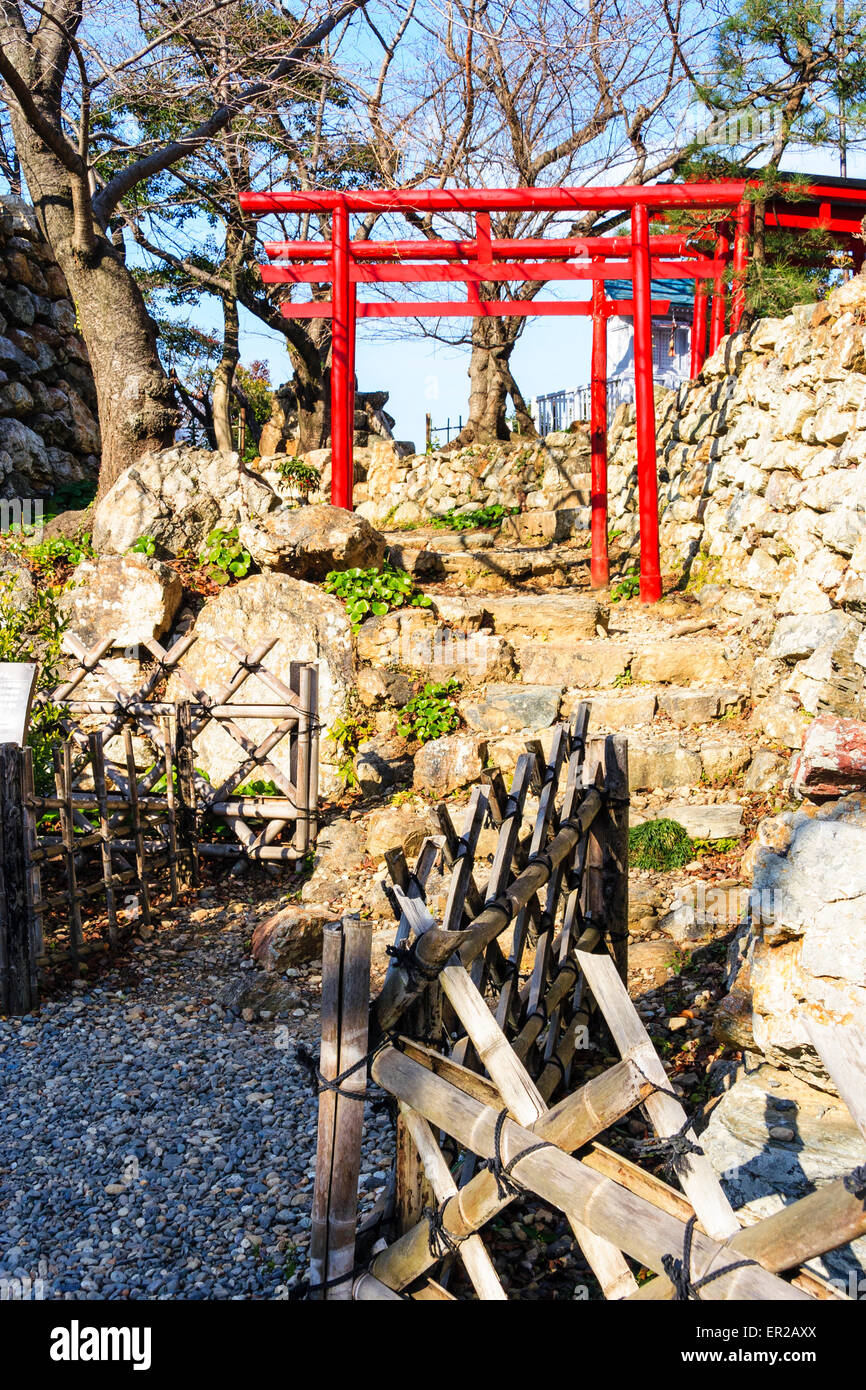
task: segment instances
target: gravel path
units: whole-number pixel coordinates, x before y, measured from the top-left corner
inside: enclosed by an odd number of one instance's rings
[[[9,1277],[43,1280],[43,1297],[57,1299],[280,1298],[304,1275],[315,1147],[316,1100],[294,1054],[298,1041],[317,1046],[319,973],[297,973],[298,1006],[286,1023],[244,1023],[219,1005],[219,995],[245,965],[245,943],[264,906],[210,899],[214,905],[176,916],[95,981],[44,1004],[38,1016],[0,1023],[0,1293]],[[370,1116],[361,1186],[372,1201],[388,1159],[388,1116]]]

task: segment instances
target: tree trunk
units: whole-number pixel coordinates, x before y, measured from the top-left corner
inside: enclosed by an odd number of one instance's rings
[[[222,358],[215,371],[212,388],[212,405],[214,433],[217,451],[231,453],[234,448],[231,418],[231,395],[234,378],[239,359],[239,319],[236,299],[225,297],[223,301],[224,331]]]
[[[309,337],[305,333],[303,350],[299,341],[286,340],[294,371],[292,385],[296,395],[299,424],[298,454],[327,447],[330,431],[330,369],[328,365],[331,342],[330,324],[323,320],[312,320],[309,326]]]
[[[95,380],[102,447],[99,492],[102,496],[123,470],[150,451],[170,446],[179,419],[174,394],[156,350],[156,327],[147,310],[140,289],[104,231],[94,222],[92,247],[85,252],[79,249],[70,177],[58,160],[48,152],[23,120],[10,108],[16,145],[39,226],[67,280]]]
[[[512,398],[518,423],[518,433],[524,436],[533,436],[535,432],[529,411],[510,369],[510,358],[516,342],[518,321],[484,317],[473,320],[471,357],[468,373],[470,380],[469,417],[462,431],[452,443],[451,448],[510,440],[511,434],[506,422],[506,408],[508,397]]]

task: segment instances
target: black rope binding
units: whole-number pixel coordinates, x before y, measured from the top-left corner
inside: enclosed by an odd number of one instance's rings
[[[523,1186],[514,1176],[513,1171],[516,1165],[531,1154],[545,1148],[557,1147],[546,1141],[542,1141],[528,1146],[506,1162],[503,1159],[501,1144],[502,1134],[505,1122],[509,1117],[508,1109],[504,1108],[497,1117],[494,1133],[494,1157],[485,1164],[493,1173],[496,1183],[498,1199],[504,1201],[510,1197],[518,1196]]]
[[[846,1191],[862,1202],[864,1210],[866,1210],[866,1163],[864,1163],[843,1178],[843,1185]]]
[[[444,1225],[443,1216],[445,1206],[449,1198],[436,1207],[423,1207],[423,1214],[428,1223],[428,1246],[431,1256],[437,1260],[449,1254],[457,1253],[461,1241],[451,1235]]]
[[[693,1215],[687,1222],[685,1227],[682,1258],[678,1259],[669,1253],[662,1255],[662,1265],[664,1272],[674,1287],[674,1300],[679,1301],[702,1301],[699,1296],[699,1290],[713,1281],[738,1269],[757,1264],[755,1260],[745,1258],[719,1268],[695,1280],[691,1272],[692,1249],[697,1216]]]
[[[669,1136],[655,1136],[647,1140],[636,1141],[637,1150],[643,1154],[665,1156],[663,1172],[667,1178],[673,1176],[680,1177],[681,1169],[690,1154],[704,1157],[704,1151],[700,1145],[688,1137],[688,1131],[691,1127],[691,1120],[687,1117],[679,1130]],[[656,1082],[647,1076],[637,1062],[632,1058],[632,1063],[642,1078],[653,1087],[654,1092],[664,1095],[682,1105],[681,1098],[675,1091]]]

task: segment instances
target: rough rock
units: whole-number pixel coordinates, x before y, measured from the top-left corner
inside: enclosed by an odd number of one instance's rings
[[[807,729],[802,750],[795,760],[792,771],[793,785],[796,793],[814,798],[843,795],[866,788],[866,722],[826,715],[818,718]]]
[[[516,732],[523,729],[536,730],[550,726],[558,719],[562,691],[559,686],[518,684],[504,685],[495,684],[486,687],[484,693],[475,698],[461,701],[460,711],[469,728],[481,733],[491,734]]]
[[[147,454],[123,472],[96,506],[93,517],[93,545],[99,553],[125,554],[141,536],[150,536],[162,556],[175,556],[184,550],[199,554],[210,531],[219,525],[230,529],[253,514],[264,514],[278,504],[278,498],[266,484],[243,468],[237,454],[223,454],[181,446]]]
[[[323,907],[292,904],[257,924],[252,937],[252,954],[258,965],[269,972],[282,972],[287,969],[321,959],[324,924],[332,918]]]
[[[569,592],[565,594],[529,594],[484,597],[484,608],[492,620],[495,630],[512,638],[516,636],[540,639],[545,642],[561,639],[577,642],[595,638],[599,628],[606,631],[609,613],[608,608],[595,597]]]
[[[411,781],[413,768],[413,759],[407,752],[404,740],[397,738],[378,737],[360,742],[354,762],[354,768],[360,789],[367,795],[378,795]]]
[[[714,1108],[708,1126],[701,1135],[702,1148],[723,1180],[723,1184],[735,1210],[746,1218],[746,1224],[772,1214],[826,1183],[846,1175],[866,1159],[866,1143],[843,1102],[809,1086],[789,1072],[764,1064],[739,1077]],[[809,1263],[841,1281],[845,1293],[849,1269],[861,1271],[866,1260],[866,1238]],[[793,1133],[790,1139],[781,1140],[776,1136]]]
[[[422,746],[415,758],[413,784],[415,789],[436,797],[442,797],[453,791],[477,781],[483,771],[486,748],[486,742],[473,734],[457,733],[429,741]]]
[[[138,554],[122,556],[104,555],[94,561],[84,560],[75,569],[75,587],[66,591],[61,600],[61,605],[68,618],[68,630],[88,647],[112,636],[114,648],[136,647],[152,637],[158,639],[169,629],[182,597],[182,581],[168,566]]]
[[[664,809],[664,818],[673,820],[680,824],[693,839],[718,840],[741,837],[745,832],[743,821],[743,808],[735,803],[722,803],[704,804],[689,803],[668,805]]]
[[[514,637],[513,642],[520,670],[521,680],[528,684],[556,683],[585,690],[613,686],[614,682],[626,672],[634,648],[613,640],[599,640],[584,643],[544,642],[524,637]]]
[[[362,517],[353,512],[326,504],[318,504],[270,512],[259,520],[244,522],[239,529],[239,538],[259,566],[290,574],[297,578],[321,582],[331,570],[379,568],[385,555],[385,538]]]
[[[651,723],[656,711],[656,696],[653,692],[625,690],[608,693],[593,691],[587,696],[591,709],[590,728],[596,732],[605,731],[618,732],[624,729]],[[580,702],[585,698],[583,692],[566,691],[561,708],[562,717],[567,718],[571,716]]]
[[[674,638],[652,643],[638,650],[631,663],[632,678],[636,681],[682,685],[702,684],[725,679],[732,673],[722,644],[710,638]]]
[[[415,806],[403,805],[384,807],[371,812],[365,819],[368,853],[378,860],[390,849],[401,847],[410,863],[416,856],[424,838],[438,829],[424,812]]]
[[[327,793],[338,786],[335,765],[338,759],[336,747],[326,736],[328,727],[343,714],[354,683],[350,626],[342,603],[313,584],[272,573],[252,576],[227,587],[204,604],[195,624],[197,640],[183,659],[183,667],[204,690],[215,691],[233,675],[237,664],[220,639],[233,639],[250,652],[262,644],[277,639],[264,661],[267,670],[289,686],[291,662],[313,662],[318,664],[319,715],[324,727],[320,747],[322,789]],[[230,734],[210,722],[196,740],[196,760],[216,784],[237,767],[245,756]],[[238,703],[273,702],[274,692],[253,674],[238,691]],[[258,743],[272,727],[268,720],[238,721],[246,733]],[[281,742],[269,756],[285,775],[291,775],[288,741]],[[183,692],[177,677],[170,680],[167,699]]]
[[[701,756],[697,750],[685,747],[674,739],[663,739],[652,742],[634,741],[629,748],[629,783],[631,791],[647,788],[684,787],[699,782],[702,770]]]
[[[785,760],[768,749],[757,749],[754,754],[743,783],[746,792],[766,792],[779,784],[783,777],[787,767]]]

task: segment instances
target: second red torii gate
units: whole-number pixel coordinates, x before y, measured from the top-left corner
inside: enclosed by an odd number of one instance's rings
[[[263,279],[269,283],[332,284],[332,300],[283,304],[282,313],[293,318],[329,317],[333,319],[331,385],[332,502],[351,509],[353,480],[354,374],[355,325],[358,318],[579,315],[593,318],[591,409],[591,581],[597,587],[608,582],[607,501],[606,321],[611,313],[633,314],[640,540],[640,598],[647,603],[661,598],[651,318],[666,311],[668,302],[651,300],[651,278],[694,278],[696,287],[691,367],[695,376],[704,362],[708,281],[713,288],[708,351],[714,351],[726,330],[726,270],[734,240],[730,329],[738,327],[744,307],[751,205],[744,180],[728,183],[543,189],[453,189],[242,193],[242,210],[255,214],[326,213],[331,218],[331,241],[265,243],[266,254],[278,263],[261,267]],[[630,217],[630,236],[494,239],[491,233],[491,211],[621,211]],[[474,213],[475,239],[396,241],[350,240],[350,213],[407,212]],[[482,283],[592,281],[592,297],[585,301],[482,300],[478,289]],[[684,210],[726,211],[733,220],[733,238],[705,229],[696,234],[649,235],[650,212]],[[358,284],[457,283],[467,286],[464,300],[358,301]],[[630,301],[609,301],[604,294],[605,279],[631,279],[634,290]],[[710,257],[694,247],[694,240],[714,243]],[[775,211],[775,226],[790,220]]]

